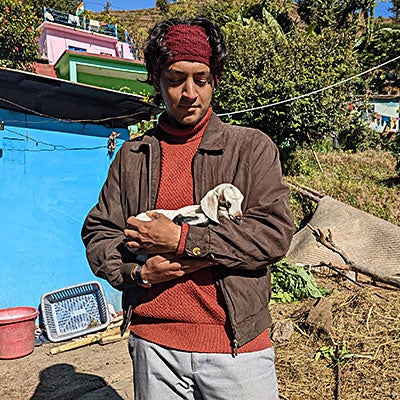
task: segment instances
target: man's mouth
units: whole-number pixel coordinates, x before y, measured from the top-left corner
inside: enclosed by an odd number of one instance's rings
[[[198,106],[189,104],[190,105],[180,105],[180,108],[185,110],[188,111],[193,111],[198,108]]]

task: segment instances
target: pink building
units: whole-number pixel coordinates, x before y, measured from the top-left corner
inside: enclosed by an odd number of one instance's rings
[[[35,64],[35,70],[39,74],[85,84],[119,91],[123,90],[142,95],[149,95],[153,94],[153,88],[146,83],[147,73],[144,63],[138,59],[137,51],[128,33],[117,29],[116,25],[62,12],[49,8],[44,10],[44,21],[40,27],[39,46],[42,58]]]
[[[48,16],[52,14],[47,13],[47,17],[40,27],[41,33],[39,41],[39,46],[43,57],[47,59],[50,65],[56,64],[59,59],[66,50],[85,52],[90,54],[107,55],[111,57],[122,58],[126,60],[135,60],[135,56],[130,43],[119,41],[118,37],[102,33],[107,31],[104,23],[104,31],[102,25],[99,21],[89,20],[89,24],[85,25],[85,30],[78,26],[71,24],[63,24],[56,22],[51,22]]]

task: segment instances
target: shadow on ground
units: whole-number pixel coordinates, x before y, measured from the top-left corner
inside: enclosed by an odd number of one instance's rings
[[[40,381],[33,395],[29,400],[106,400],[124,400],[111,386],[108,386],[104,379],[99,376],[85,373],[80,373],[75,371],[75,367],[69,364],[63,363],[50,366],[40,372]]]

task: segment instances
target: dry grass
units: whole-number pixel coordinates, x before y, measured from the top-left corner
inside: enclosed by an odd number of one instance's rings
[[[295,323],[295,332],[289,341],[275,343],[277,360],[276,364],[282,400],[313,400],[328,399],[353,400],[400,399],[400,370],[398,365],[400,358],[400,290],[391,288],[374,286],[368,282],[363,289],[348,281],[339,281],[333,276],[319,276],[316,281],[332,291],[327,300],[332,304],[333,324],[329,336],[308,330],[304,322],[306,314],[304,302],[290,305],[272,304],[271,309],[274,320],[289,319]],[[337,151],[316,150],[316,156],[309,150],[300,150],[294,156],[291,166],[291,174],[285,178],[296,186],[313,188],[320,193],[329,196],[395,224],[400,225],[400,178],[395,169],[396,162],[391,153],[378,150],[370,150],[354,154]],[[297,227],[302,226],[312,214],[317,205],[292,190],[291,204]],[[322,357],[317,361],[314,356],[324,346],[343,348],[346,344],[348,353],[353,355],[341,367],[333,366],[331,361]]]
[[[395,169],[396,161],[391,153],[380,150],[371,150],[353,154],[340,151],[316,151],[316,155],[322,167],[322,171],[320,170],[316,159],[310,150],[301,150],[296,153],[292,164],[291,173],[287,176],[287,180],[296,185],[310,187],[324,194],[395,224],[400,225],[400,209],[399,205],[400,191],[400,178]],[[313,211],[313,206],[293,192],[292,201],[292,209],[296,219],[297,226],[301,226],[301,220]]]
[[[290,340],[285,342],[275,343],[277,360],[276,365],[282,399],[299,400],[311,400],[330,399],[353,400],[400,399],[400,372],[398,364],[400,357],[400,291],[387,288],[368,285],[361,289],[349,282],[338,283],[332,278],[317,278],[319,283],[333,290],[327,299],[332,305],[333,325],[329,335],[319,334],[317,332],[307,331],[301,322],[304,318],[292,317],[303,312],[304,303],[300,303],[288,305],[274,304],[271,308],[274,320],[291,319],[295,322],[296,329]],[[323,346],[334,346],[336,343],[340,348],[346,343],[347,353],[353,354],[346,363],[337,370],[329,360],[322,358],[315,360],[315,354]],[[335,388],[338,383],[339,394],[335,394]]]

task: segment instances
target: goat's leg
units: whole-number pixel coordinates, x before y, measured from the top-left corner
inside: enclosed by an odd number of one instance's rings
[[[173,220],[174,223],[178,225],[182,225],[182,223],[185,223],[191,225],[201,226],[205,226],[209,224],[209,220],[204,214],[202,215],[200,214],[196,216],[189,216],[181,214],[178,214]]]

